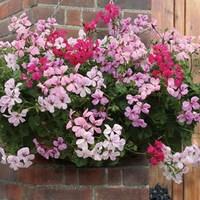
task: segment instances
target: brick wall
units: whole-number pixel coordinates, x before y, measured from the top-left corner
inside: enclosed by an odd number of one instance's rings
[[[30,17],[33,22],[38,19],[45,18],[49,17],[52,13],[54,8],[57,3],[57,0],[0,0],[0,38],[5,40],[11,37],[8,31],[7,26],[9,22],[10,16],[26,11]],[[70,36],[76,35],[79,29],[82,25],[84,21],[90,20],[95,14],[98,10],[102,9],[109,0],[63,0],[62,4],[56,16],[56,18],[61,27],[66,27]],[[151,4],[151,0],[115,0],[115,2],[123,8],[123,15],[130,16],[134,18],[136,14],[141,13],[150,14]]]
[[[78,169],[72,166],[60,164],[54,164],[43,161],[40,162],[27,169],[23,169],[19,171],[15,172],[4,166],[0,165],[0,199],[9,200],[149,200],[148,193],[148,167],[145,159],[141,158],[135,158],[135,159],[126,161],[117,167],[111,168],[80,168]]]

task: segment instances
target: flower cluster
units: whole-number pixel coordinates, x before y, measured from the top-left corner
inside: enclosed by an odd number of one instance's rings
[[[192,124],[193,120],[195,122],[199,122],[200,120],[200,99],[197,97],[195,96],[191,98],[192,99],[188,101],[184,101],[182,104],[182,109],[183,113],[180,114],[177,118],[179,122],[183,123]]]
[[[103,40],[98,41],[99,45],[94,54],[94,59],[95,59],[97,63],[101,65],[101,71],[106,72],[112,74],[115,78],[120,79],[124,79],[133,75],[133,72],[131,68],[128,69],[123,72],[120,72],[119,68],[123,63],[127,64],[125,63],[135,62],[145,56],[147,52],[147,50],[144,44],[145,43],[142,43],[140,38],[133,32],[129,32],[118,35],[118,38],[114,36],[105,37]]]
[[[63,138],[61,137],[59,137],[53,141],[53,147],[46,147],[46,146],[39,143],[36,138],[33,139],[33,143],[34,143],[38,154],[45,158],[46,159],[52,158],[57,159],[60,157],[60,152],[65,151],[63,150],[67,149],[67,144],[65,143]]]
[[[21,104],[22,103],[22,99],[20,97],[20,88],[18,88],[22,85],[21,83],[15,84],[15,80],[13,79],[9,79],[5,84],[5,90],[4,88],[5,95],[0,98],[0,109],[1,113],[5,113],[7,110],[8,114],[7,114],[2,115],[7,118],[8,118],[9,123],[16,127],[17,126],[21,123],[25,122],[25,118],[27,114],[28,110],[29,109],[24,109],[20,112],[13,111],[13,107],[17,104]]]
[[[82,31],[79,32],[79,37],[78,39],[70,38],[66,41],[66,32],[62,30],[56,30],[50,34],[47,39],[47,47],[52,48],[52,50],[55,56],[59,57],[64,58],[72,65],[82,64],[89,60],[93,55],[94,47],[95,49],[96,44],[93,43],[92,39],[86,37],[86,34]]]
[[[147,153],[151,156],[150,161],[151,164],[154,165],[158,165],[159,163],[164,161],[164,156],[165,156],[163,152],[163,143],[157,140],[156,140],[154,144],[155,145],[150,145],[147,149]]]
[[[177,145],[177,149],[181,149],[182,143],[188,143],[190,135],[196,123],[200,122],[200,88],[198,84],[193,83],[189,67],[190,55],[199,53],[200,45],[193,42],[192,38],[182,36],[173,30],[159,33],[155,23],[145,15],[139,15],[133,21],[131,18],[123,19],[119,7],[113,3],[108,3],[104,10],[100,11],[91,22],[84,24],[84,29],[79,31],[78,37],[69,37],[66,30],[56,28],[56,20],[52,18],[38,20],[33,28],[26,14],[11,19],[9,30],[15,32],[16,38],[10,42],[0,42],[0,118],[1,122],[0,131],[0,143],[6,150],[12,154],[19,149],[17,156],[6,156],[4,150],[0,149],[2,163],[8,163],[12,169],[16,169],[31,166],[33,158],[32,151],[47,159],[63,159],[73,162],[77,166],[110,164],[117,163],[125,155],[137,151],[146,153],[146,149],[149,143],[161,137],[170,142],[171,147]],[[186,162],[182,161],[183,157],[178,154],[172,154],[170,149],[157,140],[154,145],[148,147],[148,152],[151,156],[150,162],[154,165],[159,164],[163,165],[165,173],[172,174],[172,170],[182,173],[186,171]],[[108,26],[108,34],[103,38],[96,38],[95,30],[101,21]],[[143,32],[149,32],[149,35],[158,34],[159,38],[155,41],[146,45],[142,38]],[[20,149],[24,145],[33,149],[24,148]],[[176,161],[181,159],[182,165]]]
[[[112,3],[108,3],[105,7],[105,10],[103,11],[98,12],[95,17],[92,21],[84,24],[84,30],[87,32],[94,31],[96,29],[97,25],[101,20],[106,24],[108,24],[113,21],[118,17],[119,17],[120,13],[120,8],[116,5]]]
[[[163,79],[167,81],[168,79],[173,77],[175,81],[175,84],[177,87],[181,85],[183,80],[183,73],[182,69],[180,65],[175,63],[167,46],[162,44],[158,44],[154,46],[153,47],[153,51],[149,56],[149,62],[152,64],[154,64],[159,67],[159,68],[152,71],[152,74],[156,77],[161,76]]]
[[[162,40],[171,50],[173,52],[175,52],[175,56],[177,60],[182,61],[190,59],[190,56],[195,53],[198,53],[200,47],[199,43],[194,42],[195,38],[196,37],[186,36],[182,36],[177,30],[173,29],[171,30],[169,30],[162,34],[163,35]]]
[[[90,132],[85,132],[85,133],[80,140],[79,138],[76,143],[78,148],[76,151],[76,153],[78,157],[87,158],[89,157],[97,161],[106,160],[111,159],[109,160],[115,161],[120,155],[124,148],[125,143],[125,139],[120,138],[122,127],[116,123],[112,129],[109,125],[105,124],[106,128],[103,133],[105,137],[105,139],[100,142],[97,142],[93,148],[90,147],[95,144],[94,143],[94,138],[92,137]]]
[[[153,147],[151,144],[146,151],[152,156],[150,160],[152,165],[160,165],[160,166],[164,171],[163,170],[164,177],[165,175],[168,180],[172,180],[179,184],[180,183],[182,182],[183,175],[187,173],[189,170],[188,165],[195,165],[200,163],[200,148],[196,145],[189,146],[187,147],[181,152],[172,153],[172,152],[171,148],[165,145],[161,142],[160,141],[156,141]]]
[[[17,155],[6,155],[6,154],[3,148],[0,148],[0,163],[3,164],[8,164],[11,169],[16,170],[20,169],[21,168],[27,168],[31,166],[33,161],[35,157],[34,155],[30,153],[30,149],[27,147],[23,147],[17,151]]]

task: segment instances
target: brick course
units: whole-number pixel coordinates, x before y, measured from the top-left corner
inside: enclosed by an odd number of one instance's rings
[[[50,162],[44,162],[40,160],[28,169],[23,169],[15,172],[0,164],[0,199],[9,200],[148,200],[148,167],[144,161],[144,158],[134,159],[133,157],[133,161],[129,161],[121,166],[96,168],[76,168],[67,164],[57,164]]]

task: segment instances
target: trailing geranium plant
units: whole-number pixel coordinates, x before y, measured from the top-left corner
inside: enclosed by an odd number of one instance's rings
[[[194,43],[191,37],[182,36],[175,30],[169,30],[163,33],[159,33],[155,23],[146,16],[140,15],[134,20],[121,18],[120,8],[112,3],[108,3],[104,10],[99,12],[91,22],[84,24],[84,30],[80,30],[78,38],[67,38],[67,31],[56,29],[56,20],[52,18],[45,20],[39,20],[33,28],[27,16],[23,14],[19,17],[13,17],[8,29],[16,34],[16,39],[11,42],[0,42],[0,108],[1,114],[0,137],[1,149],[0,147],[1,163],[8,164],[15,170],[28,167],[31,165],[36,153],[47,159],[61,159],[70,161],[79,166],[97,166],[117,164],[122,157],[141,152],[145,153],[148,146],[147,153],[152,156],[150,160],[152,164],[160,164],[164,169],[168,177],[180,182],[182,174],[186,172],[186,163],[197,163],[200,158],[199,148],[196,146],[188,147],[181,153],[172,154],[172,151],[180,151],[183,145],[189,145],[194,126],[200,121],[200,85],[193,83],[190,65],[191,55],[199,53],[200,47],[199,43]],[[92,36],[101,20],[108,25],[108,34],[102,39],[96,39]],[[147,45],[141,40],[143,32],[148,32],[155,35],[154,39]],[[190,162],[190,157],[196,155],[195,159]],[[155,145],[148,145],[156,140]]]

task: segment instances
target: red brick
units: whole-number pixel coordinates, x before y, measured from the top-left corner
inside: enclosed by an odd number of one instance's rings
[[[23,198],[23,188],[24,187],[13,184],[0,184],[0,199],[13,200],[22,200]]]
[[[32,167],[18,171],[17,176],[17,181],[25,184],[29,184],[46,185],[51,185],[60,184],[64,184],[64,181],[63,170],[62,166],[32,166]]]
[[[80,26],[81,24],[81,14],[80,10],[68,10],[67,13],[67,23],[65,24],[70,25]]]
[[[34,6],[37,5],[37,0],[23,0],[23,8],[29,8]]]
[[[63,0],[62,4],[67,6],[71,6],[84,7],[94,7],[95,6],[94,1],[96,0]]]
[[[107,181],[108,185],[120,185],[122,181],[121,178],[121,172],[122,174],[121,168],[108,168],[108,179]]]
[[[133,167],[131,168],[127,168],[123,169],[123,184],[126,185],[130,186],[135,185],[135,186],[142,185],[147,185],[148,183],[149,175],[149,171],[148,167]]]
[[[38,3],[53,4],[57,4],[58,0],[38,0]]]
[[[6,165],[0,165],[0,180],[15,181],[16,179],[16,172],[15,172]]]
[[[7,199],[12,200],[22,200],[23,196],[23,187],[21,186],[9,184],[6,186],[7,197],[6,195]]]
[[[92,191],[89,189],[53,189],[33,189],[35,190],[31,193],[30,194],[27,199],[30,200],[92,200]]]
[[[7,1],[4,3],[0,5],[0,19],[3,19],[18,12],[22,10],[22,2],[21,0],[17,0],[13,1],[14,0],[10,0],[8,1]]]
[[[6,36],[11,33],[9,31],[8,29],[8,26],[10,21],[7,19],[8,20],[0,21],[0,37]]]
[[[53,14],[53,9],[54,11],[53,7],[34,7],[33,10],[33,17],[35,21],[39,20],[40,19],[47,19],[49,17]],[[64,24],[64,9],[60,9],[57,13],[55,17],[57,20],[58,24]]]
[[[151,8],[151,0],[122,0],[124,1],[120,0],[115,0],[115,3],[121,7],[121,8],[130,9],[148,10],[152,9]],[[108,3],[108,0],[98,0],[98,6],[103,7]]]
[[[95,192],[95,200],[149,200],[148,189],[134,188],[122,188],[118,187],[120,188],[104,188],[96,189]]]
[[[6,197],[6,188],[4,184],[0,184],[0,199],[5,199]]]
[[[106,176],[105,169],[103,168],[82,168],[84,169],[79,169],[79,184],[82,185],[101,185],[106,183]]]
[[[78,184],[78,170],[75,168],[71,168],[67,167],[67,169],[66,167],[64,171],[65,177],[65,184],[68,185],[74,185]]]
[[[94,5],[94,0],[63,0],[62,5],[70,6],[83,7],[87,7],[91,8],[89,7],[94,7],[95,3]],[[38,0],[39,3],[50,4],[57,4],[57,0]]]

